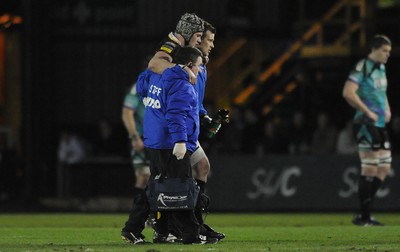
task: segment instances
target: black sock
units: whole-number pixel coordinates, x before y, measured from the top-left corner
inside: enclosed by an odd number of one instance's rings
[[[133,192],[133,197],[135,197],[135,196],[143,193],[144,191],[144,189],[135,187],[134,186],[133,190],[132,194]]]
[[[196,181],[200,188],[200,190],[199,194],[201,194],[205,192],[206,182],[205,182],[201,180],[196,179]]]
[[[361,176],[360,176],[358,184],[358,192],[360,201],[361,215],[361,219],[364,220],[369,220],[370,218],[371,205],[372,201],[372,196],[371,196],[373,181],[373,177]]]
[[[374,177],[372,184],[371,196],[374,197],[381,186],[381,185],[383,181],[376,177]]]
[[[197,205],[194,211],[195,216],[199,224],[202,225],[204,222],[202,214],[202,208],[201,196],[204,192],[205,190],[206,182],[196,179],[196,181],[200,188],[200,190],[198,198]]]

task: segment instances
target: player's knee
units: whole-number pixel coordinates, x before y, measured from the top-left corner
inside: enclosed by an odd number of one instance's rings
[[[149,178],[146,176],[138,176],[136,179],[135,187],[136,186],[138,188],[145,189],[147,185]]]
[[[381,153],[379,160],[378,173],[378,177],[383,181],[390,172],[392,160],[391,153],[390,151],[385,151]]]
[[[201,159],[196,165],[196,169],[199,174],[206,175],[209,173],[210,169],[210,165],[209,160],[205,157]]]
[[[205,182],[207,182],[207,178],[210,170],[210,165],[207,158],[204,159],[204,158],[199,161],[193,166],[192,165],[193,174],[196,179],[201,180]]]
[[[391,168],[391,157],[389,158],[387,158],[379,164],[378,171],[378,176],[382,181],[389,175]]]
[[[390,171],[390,167],[380,167],[378,170],[376,177],[377,177],[382,181],[384,181],[387,176],[389,175]]]
[[[136,178],[136,181],[135,186],[139,188],[145,189],[148,183],[150,176],[150,170],[148,166],[146,166],[140,169],[136,170],[135,174]]]

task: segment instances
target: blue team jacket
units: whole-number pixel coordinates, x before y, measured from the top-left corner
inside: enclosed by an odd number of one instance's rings
[[[205,91],[205,86],[207,78],[207,70],[205,66],[206,65],[201,65],[201,69],[197,77],[195,88],[197,92],[198,96],[198,101],[199,115],[204,115],[208,113],[203,104],[204,97]],[[150,80],[151,77],[155,83],[161,76],[160,74],[155,73],[148,69],[147,69],[141,73],[138,78],[137,85],[137,92],[141,98],[142,99],[146,97],[147,97],[147,93]]]
[[[201,65],[200,68],[201,69],[197,77],[195,88],[196,89],[198,94],[199,114],[202,115],[208,114],[203,104],[204,96],[205,92],[205,88],[207,77],[207,70],[205,66],[206,65]]]
[[[194,87],[189,81],[187,74],[179,65],[165,70],[162,75],[156,74],[148,70],[145,71],[139,76],[137,84],[137,91],[140,96],[144,97],[144,101],[146,108],[144,119],[144,145],[149,148],[158,149],[173,149],[175,142],[186,142],[186,146],[189,151],[194,152],[195,151],[199,133],[199,120],[198,97],[197,92]]]

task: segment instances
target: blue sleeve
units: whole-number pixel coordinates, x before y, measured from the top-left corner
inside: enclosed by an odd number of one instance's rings
[[[169,91],[167,100],[168,108],[166,112],[166,118],[170,134],[171,134],[172,142],[187,142],[187,134],[186,121],[188,110],[189,112],[191,108],[190,101],[190,93],[188,87],[184,81],[179,81],[173,85]]]
[[[207,113],[206,109],[204,107],[203,103],[205,92],[205,88],[207,77],[207,72],[205,67],[203,67],[201,72],[199,72],[196,82],[196,83],[195,87],[198,94],[198,99],[199,115],[206,115]]]
[[[141,73],[138,78],[136,85],[136,89],[137,93],[141,98],[141,100],[149,95],[147,93],[149,89],[151,83],[156,83],[160,80],[161,76],[160,74],[155,73],[148,69],[147,69]]]

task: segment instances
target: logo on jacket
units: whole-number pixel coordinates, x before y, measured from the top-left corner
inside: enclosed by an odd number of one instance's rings
[[[154,99],[150,97],[146,97],[144,98],[143,99],[143,104],[147,107],[156,108],[154,109],[159,109],[161,108],[161,104],[159,100],[158,99]]]

